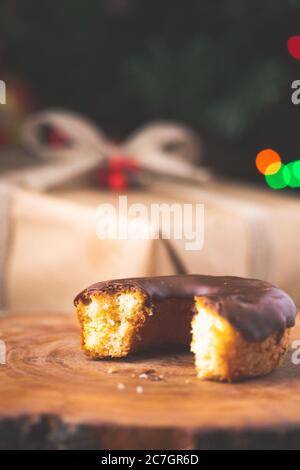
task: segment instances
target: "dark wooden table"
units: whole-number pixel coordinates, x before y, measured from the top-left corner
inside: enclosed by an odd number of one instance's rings
[[[80,351],[78,326],[74,316],[62,315],[11,315],[0,318],[0,338],[7,343],[7,364],[0,366],[0,449],[22,448],[49,449],[61,448],[82,449],[187,449],[244,448],[300,448],[300,365],[293,365],[291,361],[291,349],[283,366],[267,377],[238,384],[225,384],[199,381],[195,376],[192,354],[186,353],[153,356],[149,354],[116,361],[92,361]],[[292,339],[300,339],[300,325],[294,329]]]

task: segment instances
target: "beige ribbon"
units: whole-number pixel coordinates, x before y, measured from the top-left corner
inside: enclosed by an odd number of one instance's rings
[[[35,162],[40,161],[39,166],[35,165],[30,168],[9,173],[4,177],[14,184],[36,190],[46,190],[59,185],[67,183],[100,166],[102,161],[117,153],[128,155],[135,159],[143,169],[156,176],[171,178],[189,179],[199,183],[204,183],[209,179],[210,173],[204,168],[195,164],[201,162],[203,153],[201,143],[195,133],[187,127],[175,123],[165,122],[152,123],[144,126],[126,139],[123,143],[117,145],[107,139],[103,132],[85,118],[72,113],[57,111],[44,111],[28,118],[23,125],[20,138],[22,144],[35,158]],[[72,145],[57,149],[44,144],[39,137],[39,132],[42,125],[51,125],[60,130],[70,141]]]

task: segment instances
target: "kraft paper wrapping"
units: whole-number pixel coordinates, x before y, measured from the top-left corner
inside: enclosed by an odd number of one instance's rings
[[[10,185],[6,184],[0,184],[0,311],[4,310],[6,305],[6,291],[5,286],[7,273],[8,259],[9,255],[10,237],[10,230],[11,226],[10,219],[10,212],[12,199],[13,189]]]
[[[156,274],[156,268],[152,260],[159,258],[162,273],[173,272],[163,247],[157,246],[157,241],[139,241],[99,240],[96,235],[95,208],[53,197],[16,189],[12,196],[10,211],[10,226],[9,255],[6,265],[5,286],[6,309],[20,312],[31,311],[71,311],[73,299],[78,291],[97,280],[124,277]]]
[[[6,251],[5,274],[2,296],[6,301],[6,309],[16,311],[53,311],[68,312],[72,310],[72,302],[76,293],[93,282],[112,278],[155,275],[176,274],[177,267],[164,241],[160,240],[98,240],[95,229],[95,209],[101,202],[110,202],[117,205],[117,196],[111,193],[87,188],[70,188],[52,190],[46,195],[16,188],[10,197],[9,238]],[[128,202],[158,203],[165,202],[196,202],[205,203],[204,248],[197,251],[186,251],[184,240],[171,240],[172,249],[180,259],[187,272],[220,275],[236,275],[262,278],[274,283],[287,291],[298,302],[300,298],[298,284],[300,265],[298,261],[300,218],[300,207],[297,199],[290,196],[224,182],[214,182],[204,189],[174,184],[152,185],[151,192],[129,193]]]
[[[189,270],[194,272],[197,267],[203,266],[202,272],[217,274],[231,274],[264,279],[287,291],[299,305],[300,301],[300,293],[299,288],[300,266],[299,258],[300,246],[300,211],[299,198],[283,191],[278,192],[249,185],[218,181],[214,181],[201,190],[188,187],[182,190],[186,199],[191,201],[200,200],[204,203],[206,208],[205,239],[204,249],[195,256],[190,252],[186,257]],[[170,197],[178,192],[178,188],[173,184],[164,185],[164,191]],[[153,186],[153,191],[157,190],[162,195],[162,188]]]

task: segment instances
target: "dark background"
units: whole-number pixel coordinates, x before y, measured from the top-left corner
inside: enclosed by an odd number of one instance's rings
[[[0,78],[6,79],[8,85],[16,81],[29,91],[34,108],[58,107],[78,111],[90,117],[114,138],[122,138],[138,126],[151,119],[175,119],[191,125],[202,135],[206,144],[208,163],[222,174],[250,179],[259,179],[254,163],[256,152],[266,147],[274,148],[282,155],[284,163],[300,157],[299,129],[300,107],[291,104],[291,82],[300,78],[300,62],[289,56],[286,45],[289,36],[300,33],[300,0],[186,0],[151,0],[62,0],[58,1],[24,0],[0,0]]]

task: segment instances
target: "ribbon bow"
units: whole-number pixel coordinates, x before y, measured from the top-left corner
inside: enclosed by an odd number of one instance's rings
[[[10,182],[38,190],[43,190],[66,183],[82,175],[93,172],[96,176],[98,183],[107,187],[118,190],[147,183],[156,177],[188,179],[198,183],[205,183],[209,178],[210,174],[206,169],[197,165],[202,162],[202,146],[196,134],[186,126],[168,122],[158,122],[146,125],[136,131],[122,143],[117,144],[109,140],[102,131],[86,118],[72,113],[60,111],[43,111],[27,118],[21,130],[21,144],[34,158],[44,164],[29,168],[25,170],[12,172],[8,178]]]

